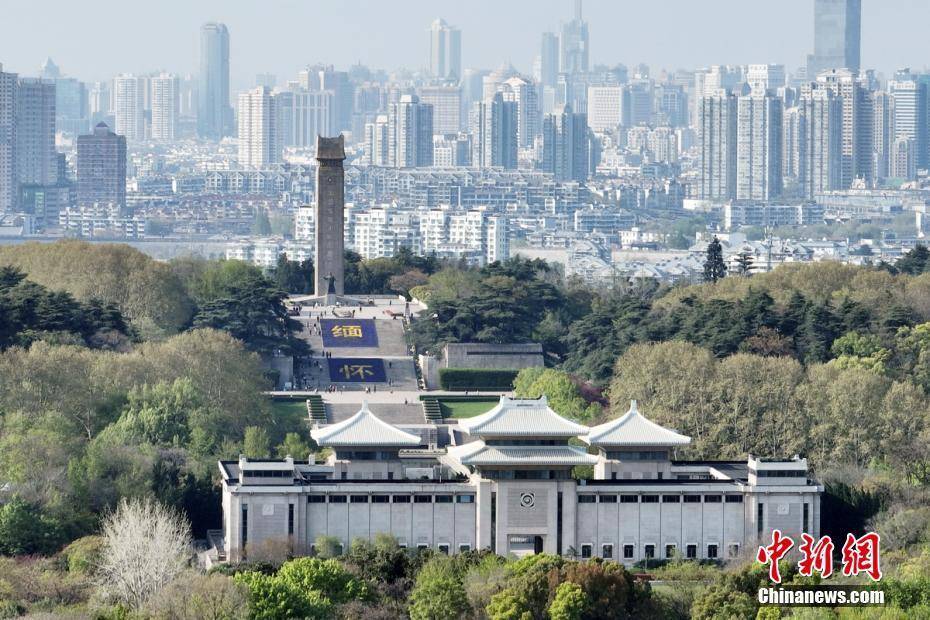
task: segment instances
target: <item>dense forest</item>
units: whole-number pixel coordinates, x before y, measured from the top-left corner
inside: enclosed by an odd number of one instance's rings
[[[284,303],[287,293],[308,293],[314,265],[283,260],[267,274],[245,263],[184,258],[159,263],[126,246],[66,242],[0,247],[0,555],[0,616],[42,611],[105,616],[180,617],[178,608],[223,599],[231,611],[213,617],[365,617],[586,618],[615,617],[596,610],[624,608],[625,617],[751,617],[757,610],[752,594],[760,576],[750,567],[719,568],[674,562],[660,570],[676,588],[648,588],[617,567],[552,558],[521,563],[474,555],[457,559],[412,555],[388,542],[353,545],[346,557],[281,565],[288,558],[270,557],[268,563],[241,567],[236,575],[187,576],[147,604],[130,606],[102,597],[93,564],[105,518],[125,499],[150,498],[184,516],[196,538],[220,522],[217,458],[307,455],[314,447],[302,418],[275,415],[262,392],[269,386],[260,358],[273,350],[303,351]],[[886,569],[901,617],[921,617],[930,604],[930,277],[930,252],[920,246],[894,266],[856,267],[831,262],[785,265],[768,274],[730,274],[710,284],[670,286],[638,281],[611,288],[594,288],[564,277],[554,265],[519,258],[479,268],[409,254],[369,261],[347,254],[347,290],[358,294],[393,293],[419,298],[430,310],[411,326],[412,345],[436,353],[446,342],[542,342],[548,368],[523,371],[514,391],[532,397],[546,392],[557,411],[590,424],[621,414],[635,397],[646,415],[695,438],[682,457],[806,456],[828,490],[823,507],[836,531],[875,529],[883,535]],[[349,598],[331,588],[341,579],[357,582]],[[461,609],[458,616],[436,610]]]

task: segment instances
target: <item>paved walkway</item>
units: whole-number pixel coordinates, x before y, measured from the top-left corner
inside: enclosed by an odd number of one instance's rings
[[[338,404],[343,403],[353,404],[360,403],[364,400],[370,403],[404,403],[405,399],[408,403],[417,402],[421,396],[465,395],[465,392],[433,391],[418,391],[412,390],[400,391],[396,390],[392,392],[388,389],[379,388],[376,392],[365,393],[364,390],[336,392],[315,391],[269,392],[270,395],[299,397],[314,394],[320,394],[326,403]],[[467,396],[483,396],[491,398],[499,398],[502,394],[512,396],[512,392],[475,392],[469,391]]]

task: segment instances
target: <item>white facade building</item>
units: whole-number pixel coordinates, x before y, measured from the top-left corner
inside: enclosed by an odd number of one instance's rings
[[[130,74],[123,74],[114,78],[115,112],[115,133],[125,136],[128,141],[140,141],[145,139],[144,96],[144,88],[143,79]]]
[[[588,86],[587,103],[588,125],[593,132],[606,132],[615,130],[621,123],[622,115],[623,86]]]
[[[178,80],[174,74],[163,73],[150,79],[151,95],[151,139],[159,141],[171,141],[175,139],[178,120],[179,102]]]
[[[356,414],[333,424],[316,424],[310,434],[318,444],[334,451],[325,463],[298,463],[293,459],[220,461],[219,466],[223,481],[223,552],[230,561],[241,561],[267,544],[287,544],[294,554],[312,553],[318,537],[337,537],[345,551],[354,539],[373,540],[379,534],[393,535],[404,548],[434,548],[446,554],[485,548],[503,556],[544,552],[585,559],[596,558],[632,564],[645,559],[682,557],[697,560],[739,559],[778,529],[792,537],[804,532],[820,536],[820,485],[809,478],[806,459],[769,461],[750,456],[744,461],[675,461],[675,450],[688,444],[691,439],[643,418],[634,401],[627,414],[592,429],[560,417],[545,400],[518,400],[505,397],[488,413],[442,425],[419,423],[395,426],[382,421],[365,403]],[[575,465],[594,466],[594,479],[578,481],[570,473]],[[569,443],[579,437],[590,449]]]
[[[270,90],[266,87],[258,87],[239,95],[238,104],[238,164],[245,168],[263,168],[282,161],[283,143],[280,126],[278,122],[278,107],[275,103]]]

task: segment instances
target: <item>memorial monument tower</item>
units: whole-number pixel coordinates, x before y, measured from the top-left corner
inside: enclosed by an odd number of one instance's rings
[[[329,138],[318,136],[317,141],[316,158],[318,162],[316,181],[315,232],[315,297],[324,297],[330,294],[341,296],[344,292],[344,172],[343,160],[345,160],[344,137]]]

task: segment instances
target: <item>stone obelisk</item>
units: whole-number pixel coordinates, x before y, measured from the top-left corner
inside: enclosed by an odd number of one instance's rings
[[[341,134],[337,137],[327,138],[318,136],[316,154],[318,164],[316,180],[315,233],[315,296],[324,297],[333,290],[336,295],[344,295],[344,168],[343,163],[345,159],[344,138]]]

